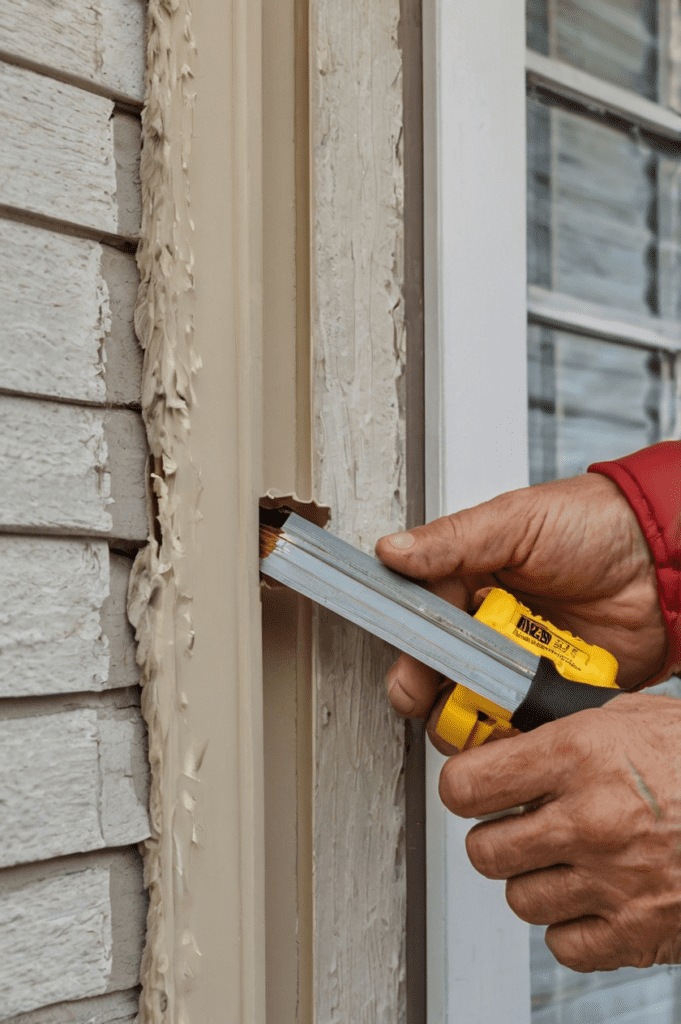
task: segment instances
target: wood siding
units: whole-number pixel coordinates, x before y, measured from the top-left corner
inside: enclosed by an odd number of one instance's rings
[[[370,552],[381,534],[404,528],[406,522],[404,266],[401,57],[397,36],[400,11],[398,0],[379,4],[358,0],[340,6],[332,0],[314,0],[310,8],[310,53],[312,182],[312,225],[313,493],[332,508],[331,531]],[[404,725],[390,709],[382,683],[394,652],[321,608],[315,614],[313,667],[315,694],[314,896],[315,930],[314,954],[316,1018],[324,1024],[392,1024],[405,1020],[405,974]]]
[[[20,1024],[122,1024],[134,1021],[146,905],[137,843],[149,835],[146,735],[139,708],[138,669],[124,603],[132,556],[147,535],[145,436],[140,414],[141,356],[131,323],[139,279],[133,251],[140,224],[139,149],[146,5],[144,0],[97,0],[85,6],[72,0],[5,0],[0,11],[0,449],[0,775],[4,796],[0,859],[0,1020]]]

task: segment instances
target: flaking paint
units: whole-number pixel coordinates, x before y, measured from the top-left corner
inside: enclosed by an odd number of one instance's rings
[[[193,640],[191,567],[182,552],[196,522],[201,484],[189,447],[190,413],[194,399],[192,381],[200,365],[193,339],[194,292],[188,167],[194,99],[192,68],[195,50],[192,34],[190,4],[184,0],[150,0],[148,14],[147,61],[141,173],[143,206],[141,240],[137,257],[141,281],[135,316],[136,331],[144,352],[142,406],[151,456],[150,497],[153,510],[149,543],[137,555],[130,578],[128,611],[138,640],[137,660],[142,672],[142,708],[147,724],[152,775],[150,799],[151,837],[144,843],[144,868],[149,897],[146,941],[141,970],[140,1022],[184,1021],[184,998],[189,980],[197,974],[200,953],[189,926],[191,850],[197,839],[198,789],[204,749],[197,747],[184,718],[188,697],[178,688],[177,657],[191,650]]]

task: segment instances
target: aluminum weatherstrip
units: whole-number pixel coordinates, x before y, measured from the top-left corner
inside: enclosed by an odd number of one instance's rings
[[[429,665],[447,677],[469,686],[481,695],[512,711],[520,704],[537,669],[538,658],[429,592],[394,573],[375,560],[296,516],[291,516],[272,553],[260,563],[264,574],[287,585]]]

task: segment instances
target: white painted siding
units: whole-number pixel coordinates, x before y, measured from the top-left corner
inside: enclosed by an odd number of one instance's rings
[[[61,1003],[47,1008],[12,1017],[6,1024],[134,1024],[137,1017],[139,997],[136,989],[123,992],[116,992],[92,998],[80,999],[74,1002]]]
[[[62,0],[57,4],[48,0],[30,0],[30,18],[26,16],[26,0],[3,0],[0,16],[0,37],[3,52],[98,84],[138,100],[143,98],[145,0],[93,0],[85,5],[79,0]]]
[[[109,887],[109,873],[105,868],[95,867],[64,876],[33,882],[0,896],[0,1005],[4,1016],[72,998],[94,995],[106,990],[112,967],[111,909]]]
[[[146,509],[144,491],[144,434],[139,415],[126,410],[106,411],[79,406],[0,395],[0,524],[4,529],[61,530],[114,535],[128,539],[143,540],[146,536]],[[110,447],[107,438],[114,440]]]
[[[30,225],[0,220],[0,378],[2,389],[93,402],[102,402],[106,398],[103,351],[104,341],[112,326],[109,293],[101,269],[102,248],[93,241],[63,236]]]
[[[0,6],[0,403],[0,779],[3,827],[0,831],[0,1020],[19,1024],[133,1024],[146,908],[138,843],[149,835],[146,735],[139,708],[134,645],[124,606],[131,558],[148,533],[145,485],[146,440],[140,413],[141,354],[132,327],[138,279],[132,248],[140,225],[139,106],[143,91],[145,0],[5,0]]]
[[[0,62],[0,132],[4,141],[0,153],[0,202],[20,209],[116,234],[118,226],[115,165],[113,148],[112,101],[21,68]]]
[[[3,583],[0,599],[0,695],[4,697],[98,690],[105,688],[109,675],[109,652],[100,621],[101,608],[109,594],[109,555],[107,542],[15,536],[0,536],[0,577]]]
[[[146,774],[142,764],[135,770],[136,753],[144,754],[144,733],[138,716],[121,720],[100,717],[90,708],[72,712],[0,721],[0,787],[3,793],[2,830],[0,837],[0,868],[80,852],[135,843],[149,837]]]

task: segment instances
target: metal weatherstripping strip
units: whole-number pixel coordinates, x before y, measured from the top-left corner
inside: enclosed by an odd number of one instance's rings
[[[539,665],[539,658],[423,588],[391,571],[381,563],[295,514],[290,514],[272,551],[260,564],[262,573],[288,586],[429,665],[445,676],[469,687],[480,695],[513,712],[524,699]]]

